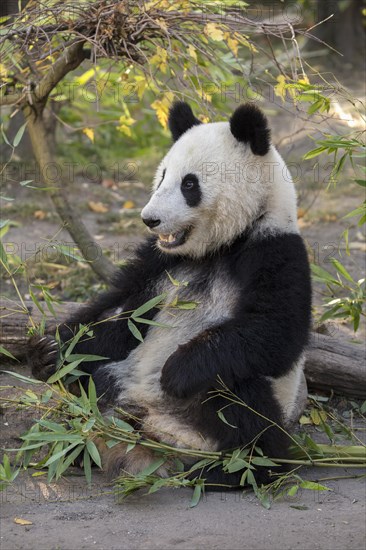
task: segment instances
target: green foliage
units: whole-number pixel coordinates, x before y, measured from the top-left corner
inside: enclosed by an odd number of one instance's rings
[[[251,487],[264,508],[269,508],[273,499],[285,495],[295,495],[299,488],[317,491],[330,490],[327,486],[320,483],[302,479],[298,473],[302,465],[356,468],[366,468],[365,445],[358,440],[356,445],[339,445],[334,442],[335,427],[349,438],[355,437],[339,418],[331,412],[326,412],[315,400],[312,411],[318,411],[318,417],[310,411],[310,418],[327,433],[332,433],[330,445],[316,443],[307,432],[293,438],[292,458],[288,460],[265,456],[255,441],[247,447],[228,452],[211,452],[194,449],[176,448],[161,441],[152,440],[132,427],[136,419],[121,409],[117,409],[113,416],[104,416],[100,413],[94,383],[90,377],[87,392],[80,384],[80,396],[75,396],[67,391],[62,379],[58,377],[57,382],[49,386],[40,393],[26,391],[20,396],[18,407],[42,411],[42,417],[21,437],[23,444],[20,449],[8,449],[7,452],[15,452],[23,467],[47,471],[48,480],[58,479],[81,457],[87,482],[92,483],[92,463],[101,469],[100,441],[109,449],[119,443],[126,444],[128,452],[138,445],[149,448],[156,456],[145,469],[135,475],[123,473],[115,480],[115,493],[122,499],[142,488],[147,489],[150,494],[164,487],[190,487],[194,488],[190,507],[197,506],[206,485],[203,470],[221,466],[226,473],[242,472],[240,485],[243,489]],[[259,486],[256,480],[256,467],[266,467],[270,469],[283,462],[291,464],[294,469],[287,474],[273,476],[273,482],[266,486]],[[4,466],[0,468],[1,479],[8,483],[14,480],[19,470],[12,472],[8,458],[4,458]],[[248,406],[222,385],[218,393],[230,402]],[[67,348],[69,360],[74,363],[83,358],[72,355],[72,341]],[[163,466],[169,473],[168,477],[159,477],[158,471]],[[76,369],[64,375],[74,374],[76,380],[80,374]],[[97,357],[83,356],[85,360],[97,360]],[[185,469],[182,461],[188,462],[192,465]],[[362,416],[362,405],[357,413]]]
[[[333,298],[331,300],[327,299],[325,306],[326,310],[319,319],[320,323],[332,318],[350,319],[353,324],[353,328],[355,332],[358,330],[361,316],[365,316],[366,291],[365,278],[356,281],[353,279],[341,262],[333,258],[331,262],[337,272],[333,275],[319,266],[314,264],[311,266],[314,280],[321,282],[324,284]],[[342,296],[334,298],[339,292],[347,294]]]
[[[12,470],[9,458],[7,454],[3,454],[3,461],[0,465],[0,491],[4,490],[5,488],[15,480],[19,473],[20,469]]]
[[[334,258],[330,260],[334,270],[334,274],[330,273],[318,265],[312,265],[312,269],[314,280],[324,283],[328,291],[325,306],[326,311],[320,316],[319,323],[336,317],[352,321],[354,332],[358,330],[361,317],[365,315],[366,292],[365,285],[365,273],[357,281],[352,277],[340,260]],[[365,171],[366,147],[360,138],[359,133],[355,133],[349,136],[327,135],[324,139],[316,141],[317,147],[304,155],[305,160],[313,159],[324,153],[333,156],[334,165],[330,177],[329,185],[336,184],[347,162],[349,162],[354,171],[354,181],[356,185],[365,186],[365,179],[359,179],[358,174]],[[360,227],[366,223],[366,200],[360,206],[345,215],[343,219],[350,219],[358,216],[357,225]],[[348,243],[348,228],[343,233],[346,245],[346,253],[350,255]]]

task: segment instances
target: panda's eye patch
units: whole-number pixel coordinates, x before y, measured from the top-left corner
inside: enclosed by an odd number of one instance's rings
[[[192,174],[187,174],[183,179],[181,185],[181,189],[182,193],[185,198],[187,205],[191,207],[198,206],[201,200],[201,191],[198,179],[196,175]]]

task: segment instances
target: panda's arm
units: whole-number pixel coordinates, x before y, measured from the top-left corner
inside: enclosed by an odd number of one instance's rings
[[[160,272],[165,269],[164,259],[159,256],[151,239],[148,239],[137,248],[134,258],[125,266],[118,270],[113,280],[113,285],[111,289],[100,294],[88,304],[82,307],[59,328],[61,342],[67,342],[79,329],[80,325],[89,325],[93,331],[93,338],[86,337],[80,340],[75,348],[75,353],[99,354],[113,360],[124,359],[138,342],[128,329],[126,317],[122,312],[130,312],[142,305],[152,297],[150,281]],[[144,316],[148,318],[153,317],[155,310],[151,310]],[[146,332],[147,328],[145,324],[141,328],[141,333]]]
[[[130,311],[135,309],[153,297],[153,285],[149,283],[166,269],[170,269],[167,260],[156,251],[153,241],[149,238],[137,249],[135,257],[124,267],[119,270],[114,280],[112,289],[97,296],[90,304],[83,306],[71,317],[59,327],[60,341],[67,344],[78,331],[81,325],[89,325],[93,333],[93,337],[83,336],[74,348],[73,353],[99,355],[114,360],[122,360],[138,345],[138,341],[132,334],[128,327],[126,318],[121,313],[121,319],[107,320],[116,315],[116,310]],[[44,379],[49,377],[57,361],[58,351],[52,338],[36,336],[30,339],[27,352],[28,362],[35,376]],[[91,372],[98,368],[103,362],[97,361],[88,363],[84,361],[82,365],[84,371]],[[149,327],[145,324],[139,327],[143,337]],[[151,319],[157,310],[151,310],[143,316]]]
[[[311,299],[310,274],[306,250],[302,240],[298,235],[290,234],[261,240],[242,253],[234,266],[237,280],[242,282],[241,294],[234,317],[220,325],[204,331],[189,342],[179,347],[168,359],[163,369],[161,380],[162,388],[169,394],[181,397],[187,397],[214,386],[218,376],[233,390],[237,381],[264,376],[278,377],[288,372],[307,344],[311,315]]]

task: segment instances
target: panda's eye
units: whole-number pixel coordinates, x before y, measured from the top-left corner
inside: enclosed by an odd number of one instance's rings
[[[188,190],[192,189],[195,185],[195,182],[191,180],[187,180],[182,182],[182,187],[187,190]]]
[[[183,190],[187,191],[195,189],[198,185],[198,181],[197,177],[193,174],[188,174],[183,178],[181,186],[182,190]]]
[[[181,185],[181,191],[186,201],[187,205],[191,207],[195,207],[199,205],[201,201],[202,195],[200,187],[199,181],[196,175],[192,174],[187,174],[183,179]]]

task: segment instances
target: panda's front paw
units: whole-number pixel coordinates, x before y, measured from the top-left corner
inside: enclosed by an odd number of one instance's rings
[[[38,379],[46,382],[50,376],[55,373],[57,361],[59,356],[59,347],[57,341],[52,336],[46,335],[43,336],[35,335],[30,338],[28,342],[27,357],[28,363],[31,368],[33,376]]]
[[[191,364],[189,355],[184,348],[182,345],[179,349],[170,356],[163,367],[160,382],[162,388],[168,395],[179,398],[187,398],[192,396],[198,392],[200,388],[197,387],[196,372],[195,374],[191,368]]]

